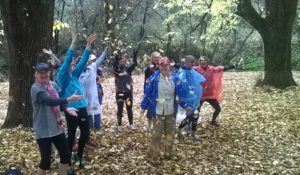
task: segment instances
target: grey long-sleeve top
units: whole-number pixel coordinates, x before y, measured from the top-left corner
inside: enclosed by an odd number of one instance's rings
[[[34,83],[31,88],[31,97],[33,109],[33,128],[35,133],[36,139],[53,137],[63,133],[64,129],[59,127],[57,123],[55,114],[54,113],[51,108],[52,106],[61,105],[66,105],[68,101],[64,98],[60,98],[56,99],[51,98],[45,86],[35,83]],[[54,82],[51,82],[56,91],[57,97],[60,90],[59,86]]]

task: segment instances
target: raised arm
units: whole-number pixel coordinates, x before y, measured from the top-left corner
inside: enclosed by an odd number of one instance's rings
[[[78,34],[73,32],[72,33],[72,41],[70,46],[65,56],[64,61],[64,62],[59,69],[57,74],[56,81],[58,82],[59,86],[62,86],[63,81],[65,76],[69,73],[69,69],[73,59],[74,52],[75,46],[77,39]]]
[[[61,65],[61,61],[51,50],[51,49],[48,50],[44,48],[43,47],[42,51],[50,56],[50,58],[52,58],[59,67]]]
[[[97,57],[96,63],[96,67],[100,66],[103,61],[105,60],[106,56],[106,48],[98,58]]]
[[[133,63],[128,67],[128,71],[131,73],[135,68],[137,65],[137,50],[134,49],[133,52]]]
[[[235,69],[235,66],[234,65],[230,65],[228,66],[224,66],[224,71],[231,70],[231,69]]]
[[[113,70],[116,77],[118,74],[118,70],[120,58],[119,54],[120,56],[120,52],[119,50],[115,56],[115,59],[113,65]]]
[[[222,66],[218,66],[216,67],[212,67],[214,72],[220,72],[224,71],[224,67]]]
[[[91,46],[94,42],[96,39],[97,35],[95,34],[91,34],[87,39],[87,44],[85,49],[81,57],[79,62],[76,66],[73,72],[73,75],[78,78],[83,71],[88,61],[91,50]]]

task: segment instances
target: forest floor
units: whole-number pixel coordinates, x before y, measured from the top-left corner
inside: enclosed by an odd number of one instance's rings
[[[217,128],[210,126],[209,122],[213,110],[206,103],[201,113],[202,118],[198,132],[202,137],[202,141],[193,142],[188,138],[175,140],[175,150],[177,159],[173,161],[162,158],[161,165],[155,166],[148,162],[147,155],[150,144],[151,134],[144,131],[143,127],[146,122],[145,117],[139,116],[139,103],[142,97],[143,81],[143,76],[134,76],[134,116],[135,123],[138,129],[133,132],[126,129],[121,133],[115,132],[116,110],[113,79],[107,79],[103,85],[105,93],[103,109],[103,128],[98,131],[93,131],[91,136],[96,142],[96,146],[88,146],[85,161],[85,169],[78,170],[77,174],[89,175],[94,174],[223,174],[300,174],[300,87],[292,87],[285,90],[277,90],[269,87],[255,88],[254,83],[262,76],[262,72],[226,72],[223,79],[223,96],[222,111],[220,117],[221,127]],[[11,166],[19,168],[26,174],[35,174],[39,160],[39,152],[32,131],[21,127],[8,130],[0,130],[0,172]],[[0,117],[3,121],[7,109],[8,91],[8,83],[2,83],[0,93]],[[53,161],[51,174],[57,174],[57,154]],[[295,81],[300,83],[300,72],[294,72]],[[127,125],[127,117],[123,117],[123,123]]]

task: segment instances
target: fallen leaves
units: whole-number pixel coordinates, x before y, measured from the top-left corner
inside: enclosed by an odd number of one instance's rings
[[[268,87],[260,88],[254,88],[255,78],[261,74],[257,72],[247,72],[239,73],[229,72],[224,74],[223,85],[223,96],[222,111],[220,116],[221,128],[215,128],[209,125],[213,110],[205,103],[201,112],[200,128],[197,133],[203,137],[201,142],[193,142],[189,139],[176,139],[174,147],[177,159],[173,161],[167,160],[162,157],[161,165],[154,166],[148,162],[148,150],[151,143],[151,134],[146,132],[141,128],[147,123],[146,118],[139,116],[139,104],[143,95],[143,76],[134,76],[134,98],[133,102],[134,122],[138,129],[134,132],[126,129],[121,133],[115,132],[116,120],[116,110],[114,86],[114,78],[108,78],[104,84],[103,114],[102,118],[103,124],[102,129],[91,133],[91,138],[96,141],[96,146],[86,146],[85,169],[76,171],[79,174],[182,174],[300,174],[300,87],[292,87],[287,90],[279,90]],[[0,172],[10,166],[20,168],[26,174],[35,174],[40,157],[32,130],[19,127],[11,130],[0,130]],[[57,153],[53,153],[52,174],[58,173],[57,162]],[[0,100],[7,101],[7,92],[2,92]],[[297,82],[300,82],[300,72],[295,72],[294,76]],[[124,129],[127,123],[126,111],[123,118]],[[6,87],[7,83],[0,85]]]

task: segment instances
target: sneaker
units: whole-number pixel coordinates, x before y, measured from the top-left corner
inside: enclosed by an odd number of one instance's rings
[[[210,124],[216,127],[219,127],[220,125],[220,123],[218,121],[214,120],[210,122]]]
[[[194,133],[192,133],[191,136],[192,140],[195,141],[200,141],[201,140],[200,137],[201,136],[199,136]]]
[[[151,132],[153,128],[150,126],[144,126],[144,131],[149,132]]]
[[[183,135],[181,130],[180,130],[178,131],[177,132],[177,138],[179,139],[183,139],[184,137],[184,135]]]
[[[177,158],[174,153],[165,153],[165,158],[168,160],[176,160]]]
[[[150,158],[149,164],[150,163],[155,166],[161,165],[159,164],[161,163],[159,159],[156,159]]]
[[[132,124],[130,125],[128,125],[128,129],[133,130],[135,130],[136,129],[134,125]]]
[[[77,152],[73,152],[72,155],[72,160],[75,162],[79,161],[79,158]]]
[[[95,140],[90,137],[87,144],[93,147],[97,146],[96,140]]]
[[[69,169],[68,167],[67,174],[68,175],[75,175],[75,172],[73,168],[71,166]]]
[[[84,169],[85,168],[83,164],[81,162],[79,165],[79,169]]]
[[[84,165],[83,165],[81,160],[79,160],[74,164],[80,168],[78,169],[83,169],[84,167]]]
[[[122,132],[123,129],[122,126],[118,126],[117,124],[117,128],[116,128],[118,132]]]

